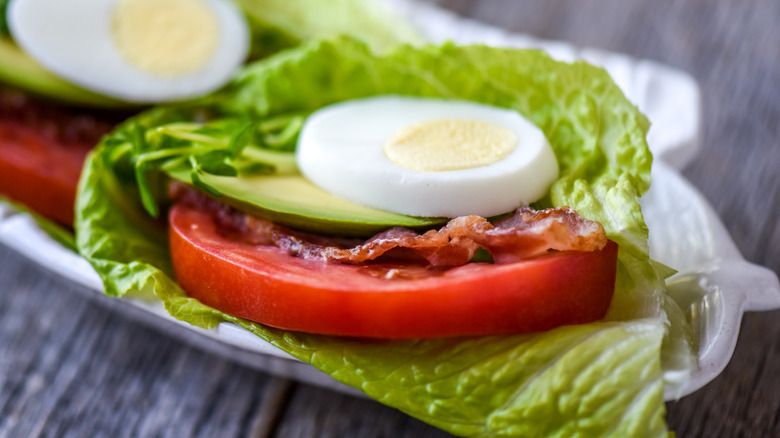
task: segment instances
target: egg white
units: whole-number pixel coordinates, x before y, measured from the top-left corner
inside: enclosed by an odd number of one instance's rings
[[[558,176],[557,160],[542,131],[516,111],[467,101],[397,96],[380,96],[342,102],[320,109],[309,116],[300,134],[297,152],[297,162],[302,174],[316,185],[333,194],[360,204],[405,215],[454,217],[474,214],[486,217],[505,213],[537,200],[544,196]],[[417,171],[400,166],[390,161],[383,152],[383,143],[399,129],[414,123],[437,119],[469,119],[494,123],[514,132],[519,139],[516,148],[502,159],[491,164],[467,169],[444,171]]]
[[[218,22],[219,32],[217,46],[210,60],[197,71],[178,76],[165,77],[141,70],[126,60],[115,45],[111,27],[114,8],[119,0],[10,0],[7,11],[7,18],[10,31],[16,43],[32,58],[59,76],[92,91],[130,102],[150,103],[180,100],[205,94],[223,85],[235,72],[245,59],[249,46],[249,33],[245,18],[232,2],[223,0],[202,0]]]

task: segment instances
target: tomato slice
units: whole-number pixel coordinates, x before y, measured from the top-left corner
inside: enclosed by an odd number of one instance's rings
[[[379,264],[350,265],[315,261],[292,256],[275,246],[258,246],[225,237],[209,213],[185,204],[176,204],[169,213],[169,236],[174,268],[178,282],[189,295],[208,305],[226,313],[283,329],[324,334],[377,338],[425,338],[541,331],[563,325],[590,322],[603,318],[611,301],[616,275],[617,245],[612,241],[600,252],[561,252],[511,264],[474,263],[444,270],[431,270],[423,267]]]
[[[76,187],[85,157],[89,151],[124,115],[119,113],[64,107],[48,102],[40,101],[13,90],[0,88],[0,194],[27,206],[38,213],[66,226],[72,227]]]
[[[30,128],[14,122],[0,121],[0,193],[65,226],[72,227],[76,188],[85,157],[90,148],[84,145],[65,145],[49,139],[40,133]]]

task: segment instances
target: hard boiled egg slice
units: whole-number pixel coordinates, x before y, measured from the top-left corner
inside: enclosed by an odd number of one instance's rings
[[[302,173],[316,185],[336,195],[360,204],[406,215],[455,217],[474,214],[486,217],[505,213],[542,198],[558,176],[558,164],[554,152],[539,128],[515,111],[467,101],[395,96],[380,96],[371,98],[341,102],[318,110],[308,118],[300,134],[296,160]]]
[[[150,103],[185,99],[205,94],[223,85],[243,62],[249,48],[249,31],[244,17],[231,1],[222,0],[11,0],[6,14],[13,39],[31,57],[56,74],[87,89],[109,96],[132,102]]]

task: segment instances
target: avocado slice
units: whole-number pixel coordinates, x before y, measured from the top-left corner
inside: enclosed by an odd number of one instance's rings
[[[9,39],[0,37],[0,82],[7,84],[15,88],[41,96],[74,105],[83,106],[111,108],[125,108],[131,105],[84,89],[64,80],[47,70],[27,55]]]
[[[350,237],[368,237],[395,226],[399,226],[420,230],[445,224],[449,218],[415,217],[393,213],[357,204],[334,195],[316,186],[298,172],[287,172],[262,175],[240,175],[236,177],[226,177],[207,174],[201,176],[202,181],[221,192],[223,197],[219,200],[261,218],[293,228],[320,234]],[[185,169],[166,170],[172,178],[191,184],[190,171]]]

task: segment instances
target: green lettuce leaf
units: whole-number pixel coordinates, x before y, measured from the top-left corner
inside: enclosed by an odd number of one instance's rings
[[[330,0],[326,2],[306,0],[235,0],[247,17],[252,32],[251,59],[258,59],[277,52],[282,49],[293,47],[306,40],[340,34],[353,36],[364,41],[376,50],[384,50],[400,43],[421,42],[421,37],[417,30],[387,7],[384,3],[376,1],[354,0]]]
[[[384,55],[376,55],[364,44],[345,37],[312,42],[250,66],[222,91],[191,105],[155,109],[118,128],[89,158],[79,186],[76,223],[78,248],[102,277],[108,294],[120,295],[136,289],[154,292],[174,317],[208,329],[225,320],[236,323],[283,350],[376,399],[454,434],[472,436],[666,436],[662,346],[672,331],[664,308],[669,305],[663,280],[668,271],[648,258],[646,229],[638,199],[648,188],[652,160],[644,138],[649,124],[644,116],[627,100],[603,70],[582,62],[560,63],[541,52],[491,48],[482,46],[401,47]],[[190,119],[196,114],[258,120],[283,114],[308,113],[332,102],[381,94],[397,94],[466,99],[517,110],[543,129],[558,156],[562,176],[538,206],[571,205],[586,217],[601,221],[610,237],[621,245],[615,297],[606,321],[523,335],[408,341],[369,341],[287,332],[227,315],[191,299],[174,283],[163,222],[146,215],[133,170],[134,156],[126,141],[139,126],[147,128]],[[147,186],[155,201],[165,207],[163,174],[152,173]]]

